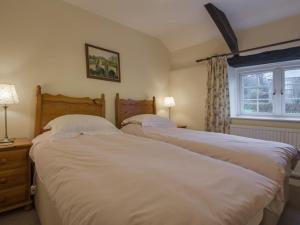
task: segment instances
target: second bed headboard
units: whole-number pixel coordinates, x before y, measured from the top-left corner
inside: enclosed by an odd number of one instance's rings
[[[105,117],[105,98],[103,93],[100,98],[92,99],[87,97],[83,98],[78,98],[61,95],[54,95],[43,93],[41,91],[41,86],[37,86],[36,95],[36,106],[35,129],[35,137],[43,132],[43,127],[50,121],[60,116],[71,114],[78,114],[93,115],[98,116]]]
[[[115,105],[115,112],[116,126],[121,129],[121,125],[122,121],[132,116],[140,114],[156,114],[156,109],[155,96],[153,96],[152,100],[140,100],[124,99],[120,99],[120,97],[118,93],[116,94]]]

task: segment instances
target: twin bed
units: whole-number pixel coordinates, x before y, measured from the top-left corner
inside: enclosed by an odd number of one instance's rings
[[[267,177],[275,181],[280,185],[282,194],[282,204],[277,206],[278,210],[282,210],[287,197],[287,192],[288,179],[292,169],[294,169],[299,158],[299,153],[296,148],[288,144],[277,142],[260,140],[238,136],[211,132],[199,131],[188,129],[177,128],[175,124],[168,120],[155,115],[156,111],[155,106],[155,97],[151,100],[141,100],[121,99],[117,93],[115,102],[116,110],[116,125],[125,133],[133,135],[152,139],[172,144],[193,152],[211,157],[220,160],[229,162],[250,170]]]
[[[43,225],[92,225],[96,224],[115,225],[131,225],[135,224],[144,225],[152,224],[177,225],[187,224],[192,225],[243,225],[274,224],[281,213],[284,200],[282,194],[283,186],[280,182],[240,165],[211,157],[194,150],[190,151],[168,141],[156,140],[129,134],[119,130],[105,120],[105,103],[104,94],[100,99],[80,98],[73,98],[60,95],[56,96],[42,93],[39,86],[37,90],[36,134],[30,154],[35,163],[36,173],[37,193],[35,197],[35,203],[38,214]],[[119,127],[122,121],[138,114],[155,114],[155,100],[145,101],[122,100],[117,97],[116,102],[116,122]]]

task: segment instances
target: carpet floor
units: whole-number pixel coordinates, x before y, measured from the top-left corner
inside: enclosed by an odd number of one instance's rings
[[[282,215],[278,224],[279,225],[300,225],[300,209],[296,208],[292,206],[288,205],[285,209]]]
[[[26,211],[22,208],[18,209],[16,209],[16,210],[1,214],[0,217],[0,224],[3,225],[40,225],[40,223],[37,215],[35,211],[36,210],[32,210]]]

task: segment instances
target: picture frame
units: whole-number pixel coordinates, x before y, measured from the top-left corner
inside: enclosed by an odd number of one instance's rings
[[[116,82],[121,82],[120,63],[120,54],[117,52],[96,46],[89,44],[85,43],[86,62],[86,66],[87,78],[97,79]]]

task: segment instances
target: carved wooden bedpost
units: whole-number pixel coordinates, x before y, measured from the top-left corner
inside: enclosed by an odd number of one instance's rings
[[[154,95],[153,98],[153,114],[156,114],[156,99]]]
[[[34,135],[35,137],[40,134],[41,130],[40,131],[41,125],[41,120],[42,100],[41,87],[39,84],[36,88],[36,108],[35,125],[35,130]]]
[[[101,113],[103,118],[105,118],[106,114],[106,108],[105,99],[105,95],[103,92],[101,95],[102,109],[102,113]]]
[[[119,102],[120,100],[119,93],[116,94],[115,103],[115,121],[117,128],[119,128],[120,130],[121,126],[121,121],[119,121]]]

